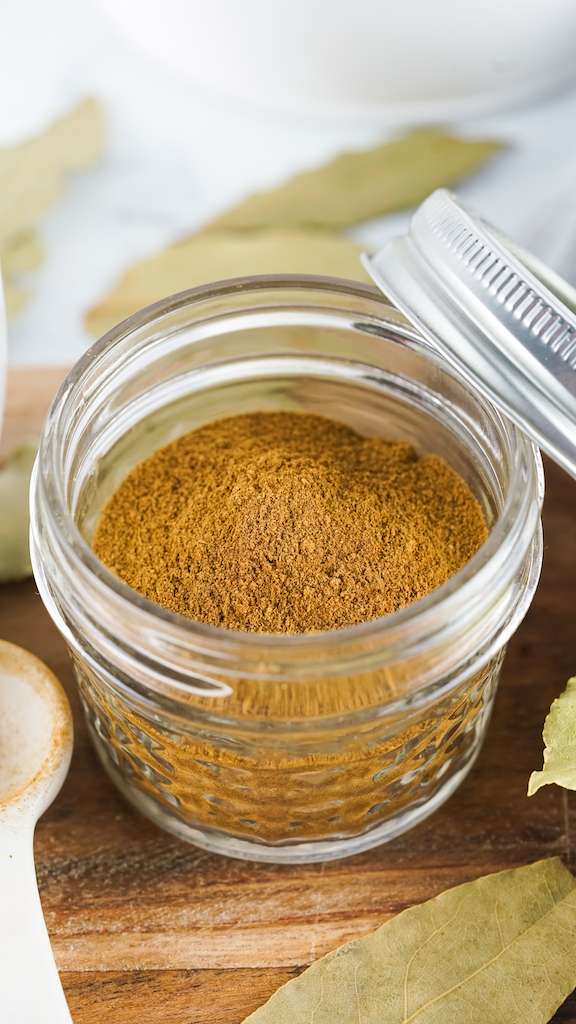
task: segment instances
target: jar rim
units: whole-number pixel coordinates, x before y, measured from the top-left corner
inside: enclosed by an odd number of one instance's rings
[[[295,274],[291,275],[258,275],[234,278],[203,285],[177,293],[145,307],[115,326],[94,343],[72,368],[56,394],[45,424],[31,488],[31,509],[33,529],[36,516],[34,496],[41,482],[59,539],[67,555],[81,564],[101,592],[113,596],[117,606],[137,613],[143,630],[163,625],[184,644],[188,641],[198,650],[230,658],[245,654],[246,649],[273,657],[317,652],[327,644],[338,646],[338,662],[343,648],[386,636],[386,645],[392,654],[402,642],[402,635],[417,622],[425,633],[434,630],[439,617],[449,616],[457,604],[465,603],[469,592],[482,578],[491,579],[490,567],[500,552],[514,521],[527,517],[536,492],[538,500],[538,515],[543,493],[543,477],[540,455],[535,445],[489,401],[463,380],[386,299],[375,286],[333,277]],[[498,426],[513,457],[510,482],[503,506],[485,541],[469,561],[444,583],[420,599],[392,613],[339,629],[299,634],[255,633],[202,623],[161,607],[139,593],[112,573],[97,557],[81,532],[67,507],[62,480],[56,480],[50,470],[58,441],[55,425],[71,395],[77,391],[87,370],[124,338],[176,311],[216,297],[220,298],[250,292],[260,293],[269,289],[328,292],[365,298],[395,315],[394,328],[452,376],[475,397],[481,407]],[[533,475],[533,487],[526,486],[524,475],[527,465]]]

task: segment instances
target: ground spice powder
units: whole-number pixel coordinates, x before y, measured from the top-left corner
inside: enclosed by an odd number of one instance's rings
[[[338,628],[396,610],[441,584],[472,556],[488,532],[480,507],[464,480],[439,457],[418,454],[410,444],[364,438],[340,423],[307,414],[262,412],[215,421],[158,450],[131,471],[102,511],[93,541],[96,553],[115,573],[155,602],[199,621],[255,632],[295,633]],[[109,771],[125,794],[156,820],[262,843],[287,844],[358,835],[433,801],[446,781],[469,765],[493,695],[500,656],[423,709],[414,706],[383,716],[376,711],[412,688],[412,674],[422,670],[413,659],[358,674],[332,676],[325,672],[281,681],[250,673],[226,674],[228,696],[179,695],[181,717],[168,721],[85,664],[77,663],[77,673],[94,740]],[[348,717],[357,711],[364,717],[348,724]],[[234,722],[232,734],[223,722]]]
[[[132,470],[103,509],[92,543],[98,557],[129,585],[162,606],[198,621],[245,631],[293,633],[335,629],[382,616],[415,601],[446,581],[470,559],[488,534],[481,507],[465,481],[439,456],[418,454],[410,444],[363,437],[348,427],[327,418],[294,412],[257,412],[216,421],[189,433],[151,455]]]

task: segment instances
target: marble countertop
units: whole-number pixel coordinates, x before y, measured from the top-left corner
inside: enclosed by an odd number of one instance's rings
[[[33,0],[6,0],[0,49],[0,82],[8,99],[0,116],[0,142],[11,143],[38,129],[86,94],[98,95],[107,110],[109,141],[106,157],[96,169],[73,178],[63,197],[44,219],[41,228],[46,254],[44,265],[30,277],[33,300],[9,325],[9,360],[12,365],[73,362],[91,342],[82,325],[83,312],[104,294],[124,268],[193,229],[219,209],[249,191],[276,181],[300,167],[320,161],[345,147],[359,147],[381,139],[390,129],[374,122],[325,121],[271,113],[210,95],[178,78],[128,46],[88,3],[56,0],[45,6]],[[495,133],[509,143],[504,155],[459,191],[495,223],[576,281],[576,217],[573,211],[573,181],[576,174],[576,94],[568,94],[528,108],[456,127],[466,133]],[[356,236],[373,246],[402,229],[407,217],[397,216],[364,227]]]

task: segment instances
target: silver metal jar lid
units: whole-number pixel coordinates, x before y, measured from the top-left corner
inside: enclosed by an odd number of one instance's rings
[[[532,256],[522,251],[481,218],[467,209],[445,190],[435,191],[413,215],[408,234],[388,242],[376,255],[364,257],[364,263],[373,280],[459,373],[512,419],[572,476],[576,477],[576,291]]]

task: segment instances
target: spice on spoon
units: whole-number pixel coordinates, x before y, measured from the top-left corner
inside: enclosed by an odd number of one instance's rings
[[[466,483],[440,456],[419,454],[409,443],[362,437],[345,425],[319,416],[289,412],[258,412],[220,420],[191,432],[156,452],[133,469],[104,508],[93,539],[94,550],[101,560],[128,584],[165,608],[205,623],[251,632],[294,633],[336,629],[391,613],[426,595],[460,569],[484,541],[487,531],[482,509]]]

